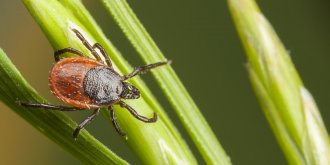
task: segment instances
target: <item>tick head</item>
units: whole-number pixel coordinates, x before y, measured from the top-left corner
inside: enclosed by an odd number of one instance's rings
[[[123,84],[123,90],[120,96],[121,98],[128,99],[138,99],[140,97],[140,93],[138,89],[134,86],[131,84],[127,82],[122,82]]]

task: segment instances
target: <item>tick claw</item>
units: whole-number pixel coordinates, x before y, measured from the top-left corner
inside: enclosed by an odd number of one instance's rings
[[[158,116],[156,112],[155,111],[152,118],[150,118],[150,122],[156,122],[158,120]]]

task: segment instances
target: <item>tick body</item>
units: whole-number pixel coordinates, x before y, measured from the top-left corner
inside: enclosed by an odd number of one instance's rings
[[[74,57],[72,58],[67,58],[63,59],[56,63],[50,72],[49,83],[51,91],[55,96],[64,102],[69,104],[75,107],[85,109],[98,108],[114,103],[118,102],[120,99],[120,95],[123,90],[122,79],[120,75],[110,68],[99,62],[85,57]]]
[[[152,118],[148,118],[140,115],[131,107],[124,102],[123,99],[137,99],[141,96],[139,90],[131,84],[125,81],[143,72],[145,72],[162,65],[168,64],[170,61],[161,62],[139,67],[137,67],[134,71],[127,75],[121,75],[114,70],[110,59],[101,45],[97,43],[91,46],[79,31],[75,29],[73,29],[76,35],[82,42],[85,46],[91,52],[95,59],[89,58],[79,51],[70,47],[56,51],[55,50],[54,57],[56,62],[50,72],[49,79],[49,84],[51,92],[60,100],[72,106],[72,107],[54,105],[39,103],[28,103],[19,101],[20,104],[27,107],[33,107],[46,108],[51,110],[68,111],[84,110],[85,109],[93,110],[93,113],[78,125],[72,136],[76,139],[81,129],[83,128],[99,114],[101,108],[106,107],[109,111],[111,118],[111,120],[116,130],[120,135],[125,136],[125,132],[121,129],[116,121],[115,113],[112,105],[117,104],[126,109],[136,118],[141,121],[148,123],[157,122],[157,115],[155,112]],[[72,53],[78,56],[75,57],[65,58],[60,59],[60,56],[65,53]],[[105,60],[105,62],[101,60],[101,56],[96,51],[98,48]]]

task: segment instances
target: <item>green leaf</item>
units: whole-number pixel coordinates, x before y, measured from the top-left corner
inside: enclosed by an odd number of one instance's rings
[[[193,100],[174,71],[171,67],[156,69],[152,72],[157,81],[171,103],[182,122],[204,159],[209,164],[230,164],[230,160],[222,148],[215,135]],[[137,51],[146,64],[162,61],[166,59],[138,19],[133,12],[125,0],[102,0],[108,10],[120,26],[125,34]]]
[[[228,0],[231,13],[248,58],[248,64],[247,66],[251,81],[260,103],[275,135],[284,152],[287,159],[290,164],[330,164],[330,143],[328,134],[313,98],[303,84],[292,62],[288,53],[268,21],[260,11],[254,0]]]
[[[105,146],[84,130],[80,134],[79,138],[76,142],[72,137],[72,134],[77,124],[68,117],[61,112],[50,111],[37,108],[27,108],[19,105],[16,101],[35,102],[46,102],[43,98],[37,94],[33,88],[28,84],[3,51],[1,48],[0,51],[0,99],[10,108],[46,136],[79,159],[87,164],[127,164],[127,162],[123,160],[111,151]]]

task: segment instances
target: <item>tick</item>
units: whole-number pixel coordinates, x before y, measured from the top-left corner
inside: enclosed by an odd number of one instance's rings
[[[123,99],[137,99],[140,97],[140,93],[138,89],[130,83],[125,81],[141,73],[160,66],[170,63],[170,61],[160,62],[138,67],[132,72],[126,75],[121,75],[113,68],[112,63],[104,48],[100,44],[96,43],[92,46],[77,29],[71,29],[96,59],[89,58],[81,52],[75,49],[70,47],[55,51],[54,53],[55,63],[50,72],[49,79],[49,84],[51,92],[60,100],[72,106],[72,107],[67,106],[55,105],[40,103],[36,103],[18,102],[23,106],[29,107],[44,108],[52,110],[67,111],[85,110],[86,109],[93,110],[93,113],[80,123],[74,131],[73,134],[75,140],[79,134],[80,130],[93,120],[99,113],[101,108],[106,107],[109,111],[112,123],[117,132],[122,136],[127,135],[120,127],[116,120],[115,111],[114,113],[113,105],[117,104],[126,109],[138,120],[148,123],[152,123],[157,121],[157,114],[153,113],[153,117],[149,118],[140,115],[130,106],[123,101]],[[74,57],[60,58],[65,53],[71,53],[77,56]],[[97,51],[97,48],[105,60],[104,62]]]

